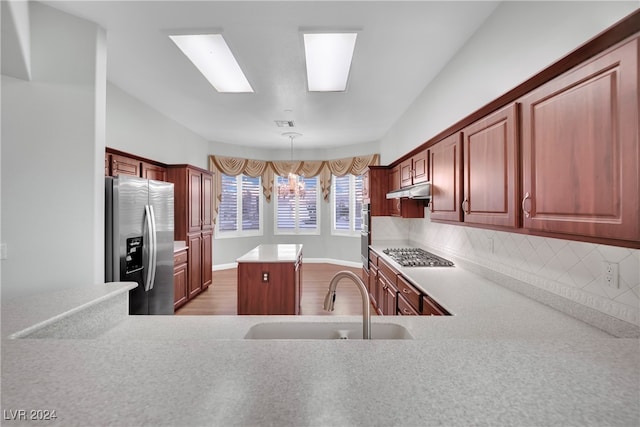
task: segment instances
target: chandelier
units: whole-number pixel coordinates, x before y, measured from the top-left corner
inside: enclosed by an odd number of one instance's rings
[[[277,189],[278,197],[281,198],[285,198],[299,196],[304,196],[305,188],[303,178],[291,171],[287,175],[287,180],[279,184]],[[293,169],[293,144],[295,137],[301,136],[301,134],[294,132],[287,132],[282,134],[284,136],[288,136],[290,140],[290,146],[291,166]]]

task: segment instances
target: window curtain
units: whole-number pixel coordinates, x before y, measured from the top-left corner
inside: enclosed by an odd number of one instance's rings
[[[307,178],[319,176],[323,199],[328,203],[330,191],[332,175],[343,176],[348,174],[361,175],[367,167],[379,164],[379,154],[353,157],[341,159],[324,161],[266,161],[209,155],[209,169],[215,174],[214,218],[217,218],[222,192],[221,178],[222,174],[233,176],[241,174],[253,177],[261,177],[263,194],[267,202],[271,201],[274,184],[274,175],[286,176],[291,172]]]

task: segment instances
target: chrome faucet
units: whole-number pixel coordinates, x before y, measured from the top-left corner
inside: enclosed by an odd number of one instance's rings
[[[349,278],[356,284],[359,289],[362,296],[363,306],[363,339],[371,339],[371,333],[370,310],[371,304],[369,294],[364,283],[360,277],[351,271],[339,271],[332,279],[329,285],[329,289],[324,301],[324,310],[333,312],[335,300],[337,283],[343,278]]]

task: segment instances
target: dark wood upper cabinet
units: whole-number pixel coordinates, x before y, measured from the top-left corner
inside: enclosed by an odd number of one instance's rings
[[[400,178],[401,187],[404,187],[412,185],[412,178],[413,168],[412,159],[408,159],[402,162],[401,162],[399,166]]]
[[[111,176],[115,177],[121,175],[127,175],[161,181],[167,181],[166,169],[165,165],[154,161],[107,147],[105,151],[105,176]]]
[[[212,211],[213,205],[213,175],[202,173],[202,190],[202,230],[213,230],[213,215]]]
[[[463,178],[463,196],[462,207],[465,223],[483,224],[510,227],[518,227],[519,199],[518,177],[519,169],[519,149],[517,105],[513,104],[468,126],[462,130],[464,159]]]
[[[162,181],[166,181],[166,168],[162,166],[157,165],[145,162],[141,162],[141,176],[144,178],[154,180]]]
[[[462,221],[461,199],[462,184],[461,186],[462,160],[462,141],[461,133],[458,132],[434,144],[430,149],[431,190],[432,194],[430,205],[431,215],[431,220],[449,221],[453,221],[457,222]]]
[[[203,201],[202,196],[202,173],[199,171],[191,168],[187,168],[188,180],[188,204],[187,204],[189,223],[188,228],[188,232],[197,232],[201,230],[203,221],[202,216]]]
[[[400,163],[400,177],[401,187],[404,187],[428,181],[429,180],[428,165],[428,151],[426,149],[407,159]]]
[[[639,202],[639,181],[638,66],[639,43],[637,38],[609,50],[545,84],[522,98],[523,187],[522,192],[523,226],[530,230],[634,241],[640,241]]]
[[[363,188],[366,188],[365,192],[368,197],[363,194],[363,203],[370,203],[371,216],[385,216],[389,214],[388,203],[386,196],[389,186],[388,178],[389,170],[387,167],[377,166],[370,166],[363,175]]]
[[[128,175],[137,177],[141,177],[141,162],[135,159],[115,154],[111,154],[111,168],[110,172],[111,176],[116,177],[120,175]]]

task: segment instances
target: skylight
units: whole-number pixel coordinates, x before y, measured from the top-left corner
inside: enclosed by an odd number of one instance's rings
[[[308,87],[308,91],[345,91],[349,75],[356,39],[358,33],[308,33],[303,35],[304,39]]]
[[[221,34],[202,34],[198,35],[176,35],[168,36],[191,61],[197,68],[214,87],[219,92],[229,92],[233,93],[254,92],[252,88],[228,46]]]

